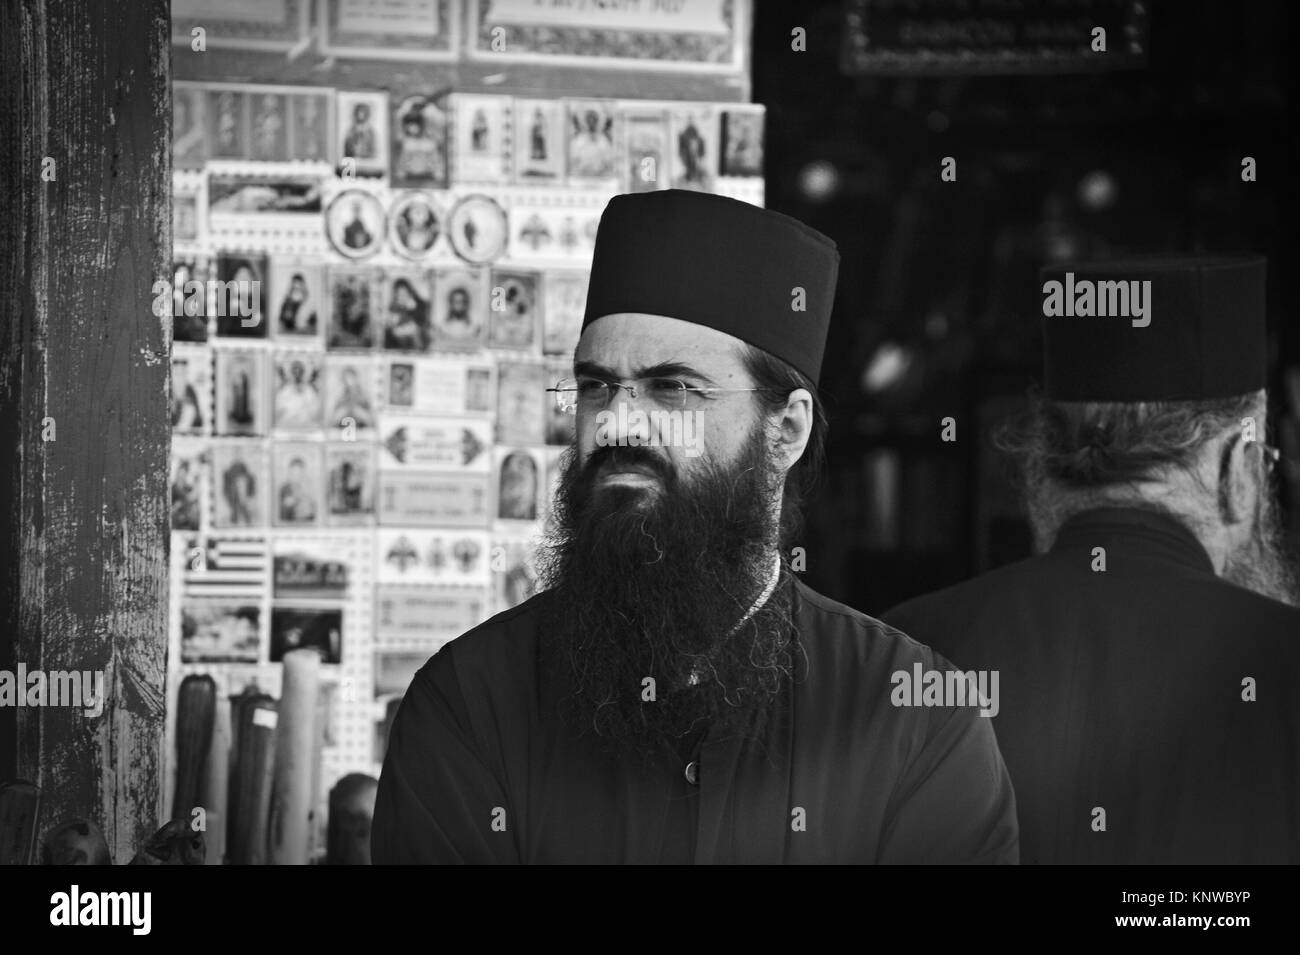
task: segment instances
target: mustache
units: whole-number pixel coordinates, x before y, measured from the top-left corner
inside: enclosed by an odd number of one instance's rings
[[[608,445],[596,448],[589,455],[582,469],[581,478],[586,481],[593,481],[603,471],[631,468],[638,468],[648,471],[667,485],[674,483],[677,478],[677,471],[667,459],[643,447],[619,445]]]

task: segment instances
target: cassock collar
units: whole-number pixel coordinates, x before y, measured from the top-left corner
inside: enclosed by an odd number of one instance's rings
[[[1147,556],[1180,564],[1194,570],[1215,574],[1213,564],[1203,545],[1185,525],[1170,515],[1156,511],[1136,508],[1109,507],[1090,510],[1076,515],[1063,524],[1051,549],[1053,553],[1069,549],[1104,546],[1107,540],[1122,539],[1129,553],[1139,552]]]

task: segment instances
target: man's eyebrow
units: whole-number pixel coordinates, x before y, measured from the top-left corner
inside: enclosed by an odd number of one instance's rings
[[[640,379],[662,377],[687,378],[695,379],[706,385],[714,385],[714,380],[689,364],[669,361],[634,369],[631,378]],[[614,370],[595,362],[587,361],[578,361],[574,367],[575,374],[589,376],[606,380],[617,380],[621,377]]]

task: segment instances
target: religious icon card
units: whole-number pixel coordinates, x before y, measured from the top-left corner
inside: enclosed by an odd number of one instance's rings
[[[267,295],[267,257],[260,254],[222,253],[217,256],[216,277],[207,307],[216,314],[216,332],[217,336],[262,339],[267,337],[267,323],[265,319]]]
[[[334,526],[368,525],[374,522],[375,492],[374,445],[350,441],[327,444],[325,451],[327,523]]]
[[[203,347],[190,347],[174,345],[171,360],[171,397],[170,406],[172,429],[175,434],[201,435],[210,432],[213,397],[212,359],[210,350]]]
[[[571,360],[579,340],[586,303],[588,276],[586,272],[570,271],[547,271],[543,285],[543,351],[549,355],[559,355]]]
[[[321,524],[323,491],[322,450],[320,443],[274,442],[272,448],[272,525],[284,527],[313,527]]]
[[[340,175],[345,179],[357,176],[386,176],[389,171],[389,110],[387,94],[382,92],[338,90],[336,94],[336,129]]]
[[[209,485],[212,501],[213,528],[240,529],[266,526],[267,471],[265,449],[260,442],[238,441],[218,441],[213,443],[211,451],[211,470]]]
[[[318,262],[297,258],[273,256],[270,261],[269,274],[270,329],[273,338],[303,342],[318,341],[325,325],[327,300],[325,293],[324,266]]]
[[[228,88],[209,88],[204,109],[208,133],[207,138],[208,158],[218,159],[245,160],[249,158],[249,127],[247,95],[242,89]]]
[[[215,420],[213,432],[219,435],[243,436],[264,435],[269,431],[269,416],[267,408],[266,353],[260,350],[219,348],[215,351],[216,371]]]
[[[178,82],[173,84],[172,109],[172,145],[173,165],[175,169],[201,168],[207,156],[208,130],[206,120],[207,89],[200,84]]]
[[[322,427],[323,399],[323,356],[315,352],[294,350],[276,353],[273,357],[274,372],[272,376],[273,398],[273,422],[275,431],[319,431]]]
[[[564,101],[551,99],[516,99],[513,104],[514,132],[512,142],[515,181],[521,184],[547,184],[562,181],[564,174],[564,161],[566,142]]]
[[[444,214],[426,194],[421,192],[410,192],[402,195],[393,203],[389,213],[389,232],[393,248],[405,258],[418,261],[433,256],[439,238],[443,233]]]
[[[625,154],[623,171],[627,191],[631,193],[647,192],[667,188],[669,176],[668,163],[668,135],[667,114],[662,110],[633,109],[623,112]]]
[[[545,389],[554,383],[546,382],[546,367],[539,362],[502,362],[498,368],[498,392],[496,438],[499,442],[513,444],[544,444],[547,416],[546,403],[554,397]]]
[[[422,353],[429,350],[432,340],[432,292],[428,273],[416,269],[386,270],[383,278],[384,302],[382,314],[382,331],[381,346],[384,350]]]
[[[763,176],[764,150],[764,130],[765,112],[761,107],[745,109],[737,106],[722,111],[721,126],[720,171],[722,176],[741,177],[759,177]]]
[[[453,181],[458,183],[503,184],[510,181],[509,147],[511,107],[511,97],[479,94],[455,93],[451,98],[454,117],[454,150]]]
[[[566,171],[569,184],[615,186],[619,178],[618,125],[617,103],[612,100],[567,100],[568,121],[566,125],[567,151]]]
[[[484,340],[486,326],[487,298],[484,286],[486,275],[481,269],[444,269],[436,271],[433,286],[433,349],[460,350],[480,348]]]
[[[290,158],[289,137],[288,96],[271,88],[259,88],[248,91],[250,110],[250,159],[254,161],[286,161]]]
[[[487,346],[491,348],[526,351],[536,351],[539,345],[541,304],[539,284],[539,273],[530,271],[495,269],[490,272]]]
[[[380,306],[380,274],[377,269],[365,268],[330,267],[327,272],[327,285],[329,297],[329,319],[326,344],[329,350],[371,350],[375,346],[377,317]]]
[[[495,473],[495,519],[502,521],[520,521],[533,522],[539,519],[541,508],[541,497],[545,489],[546,477],[545,462],[540,451],[523,447],[499,446],[494,449]]]
[[[301,161],[334,164],[334,145],[335,105],[332,89],[313,92],[295,92],[289,95],[289,150],[291,159]]]
[[[374,377],[374,370],[370,356],[335,354],[325,358],[325,411],[324,424],[327,429],[341,431],[336,437],[349,441],[374,428],[375,414],[372,396]]]
[[[346,258],[361,259],[375,255],[382,247],[387,231],[387,218],[382,205],[377,197],[367,190],[352,188],[338,193],[330,202],[325,211],[325,227],[327,236],[335,251]]]
[[[413,94],[398,102],[394,108],[392,128],[393,133],[392,182],[395,187],[416,188],[444,188],[448,183],[449,166],[447,145],[450,122],[450,114],[434,97]]]
[[[672,188],[709,192],[713,189],[718,167],[718,118],[712,105],[683,105],[670,110],[670,180]]]

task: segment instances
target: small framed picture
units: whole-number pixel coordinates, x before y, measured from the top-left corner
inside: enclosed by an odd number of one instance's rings
[[[453,250],[462,260],[474,265],[486,264],[495,260],[505,252],[509,231],[507,215],[503,207],[492,198],[481,194],[464,196],[452,209],[448,217],[447,234]]]
[[[324,291],[324,267],[318,263],[296,259],[275,257],[270,260],[270,299],[272,336],[278,339],[308,341],[319,338],[325,323],[323,311],[327,301]]]
[[[543,444],[545,435],[546,402],[553,397],[545,391],[548,385],[545,366],[540,362],[501,363],[498,369],[498,389],[496,441],[509,444]]]
[[[250,159],[257,161],[285,161],[290,159],[288,101],[287,95],[264,89],[249,92],[250,108]]]
[[[576,417],[560,409],[554,394],[546,393],[546,428],[545,441],[548,446],[571,446],[575,437]],[[546,363],[546,387],[553,387],[562,379],[572,377],[572,360],[549,358]]]
[[[290,157],[296,160],[334,164],[333,155],[335,116],[332,90],[320,92],[297,92],[289,96],[290,135],[289,140]]]
[[[374,255],[382,246],[386,232],[386,219],[383,208],[378,198],[368,191],[357,189],[348,189],[341,192],[332,199],[326,211],[326,229],[328,237],[334,249],[347,258],[360,259]]]
[[[207,454],[206,450],[200,442],[187,442],[173,441],[170,459],[170,526],[173,531],[199,531],[201,522],[203,492],[203,476]]]
[[[206,342],[208,338],[208,297],[206,292],[209,270],[207,258],[190,255],[173,259],[173,342]]]
[[[328,429],[338,429],[347,433],[375,427],[375,414],[371,394],[374,372],[369,357],[343,355],[331,355],[326,358],[325,369],[326,393],[326,407],[325,424]]]
[[[433,339],[435,349],[476,349],[482,345],[485,332],[487,306],[483,286],[484,275],[480,270],[448,269],[436,271],[433,289],[434,312]]]
[[[588,273],[573,271],[547,272],[543,288],[544,301],[543,318],[543,349],[546,354],[563,356],[571,361],[579,340],[586,304]]]
[[[250,158],[247,97],[244,91],[231,88],[208,89],[205,109],[208,134],[208,158],[244,160]]]
[[[211,448],[211,490],[213,501],[213,527],[222,529],[266,526],[266,469],[265,450],[259,442],[217,442]]]
[[[398,272],[386,272],[384,278],[385,297],[383,315],[382,346],[384,350],[422,353],[428,350],[432,341],[431,318],[431,291],[427,274],[416,270],[406,270]]]
[[[539,324],[541,305],[538,273],[529,271],[492,269],[490,278],[487,345],[493,348],[535,351],[539,341]]]
[[[512,139],[515,179],[523,184],[560,182],[564,177],[565,118],[564,103],[559,100],[531,99],[515,99],[513,106],[514,134]]]
[[[200,241],[201,234],[202,208],[199,195],[192,194],[173,194],[173,240],[178,243],[196,243]]]
[[[181,608],[181,659],[183,663],[227,663],[234,662],[255,663],[259,661],[261,642],[261,612],[258,604],[245,601],[227,601],[194,598],[183,601]]]
[[[343,646],[343,608],[306,608],[273,606],[271,613],[270,662],[282,662],[285,654],[291,650],[302,648],[313,648],[320,652],[324,663],[337,664],[342,662]]]
[[[178,82],[173,85],[172,100],[173,164],[176,169],[201,168],[207,157],[207,141],[206,106],[207,100],[206,89],[201,85]]]
[[[266,308],[267,257],[263,255],[223,254],[217,256],[217,279],[219,284],[213,289],[209,306],[216,313],[216,332],[218,336],[263,339],[267,337],[267,324],[264,319]]]
[[[320,177],[296,175],[224,175],[212,174],[208,182],[208,210],[216,228],[218,224],[226,228],[236,227],[241,223],[233,216],[248,215],[290,215],[317,214],[321,211],[322,187]]]
[[[690,107],[684,106],[672,110],[670,114],[671,148],[671,184],[673,188],[711,192],[718,167],[718,117],[711,106]]]
[[[668,129],[666,113],[661,110],[633,110],[625,113],[623,117],[626,157],[624,169],[628,192],[635,193],[654,191],[668,187]]]
[[[345,537],[312,537],[279,535],[272,538],[272,582],[273,596],[277,598],[342,600],[347,597],[353,568],[346,552],[350,544]]]
[[[172,41],[177,44],[189,47],[193,43],[192,29],[201,26],[207,33],[207,46],[266,51],[288,51],[307,41],[310,35],[310,0],[278,0],[274,3],[230,2],[215,3],[210,0],[171,0]]]
[[[496,467],[496,484],[497,490],[495,516],[496,520],[533,522],[539,519],[541,497],[545,483],[545,469],[540,453],[526,448],[496,447],[494,451]]]
[[[387,175],[389,163],[388,97],[385,92],[340,91],[336,92],[339,165],[342,175],[377,176]]]
[[[728,108],[723,111],[721,123],[721,176],[758,177],[763,176],[764,154],[764,131],[765,111],[761,108],[740,109]]]
[[[355,442],[343,442],[326,446],[326,522],[333,526],[351,526],[369,524],[374,522],[375,473],[373,449],[368,445]]]
[[[273,475],[273,501],[272,524],[283,527],[304,527],[317,526],[321,520],[323,485],[321,445],[312,443],[277,442],[272,447]]]
[[[211,354],[205,349],[180,350],[174,348],[171,361],[172,384],[171,405],[171,420],[174,434],[204,435],[208,425],[208,411],[211,406],[212,384]]]
[[[415,95],[401,100],[393,111],[393,143],[392,182],[395,187],[416,188],[443,188],[449,183],[448,153],[447,144],[450,122],[449,113],[434,97]]]
[[[513,608],[533,596],[537,592],[538,578],[534,560],[534,545],[526,538],[494,538],[493,584],[495,608],[498,612]],[[504,560],[494,559],[498,553]]]
[[[495,184],[508,182],[510,175],[507,147],[507,133],[509,129],[511,98],[503,96],[457,93],[452,96],[455,128],[454,153],[455,159],[454,180],[459,183],[476,183]]]
[[[567,105],[568,113],[567,172],[568,182],[580,184],[612,184],[618,179],[617,116],[614,100],[568,100]]]
[[[397,252],[408,259],[417,260],[429,257],[442,231],[442,213],[424,193],[413,192],[403,195],[394,204],[391,211],[389,226],[393,245]]]
[[[221,435],[248,436],[267,434],[268,426],[266,404],[265,353],[260,351],[221,349],[216,351],[216,419],[214,433]]]
[[[311,351],[277,352],[274,357],[275,374],[273,406],[274,429],[293,431],[318,430],[322,427],[323,398],[322,393],[322,356]]]
[[[460,3],[453,0],[324,0],[317,7],[318,36],[321,53],[326,56],[370,60],[402,60],[424,62],[456,60],[460,47]]]
[[[375,342],[375,313],[379,306],[378,270],[369,268],[330,268],[326,274],[330,300],[327,345],[328,349],[373,349]]]

